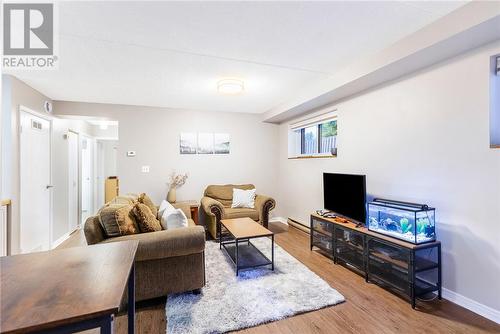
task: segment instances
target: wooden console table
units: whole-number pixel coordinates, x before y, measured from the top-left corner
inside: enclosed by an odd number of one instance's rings
[[[1,302],[0,333],[72,333],[100,327],[102,333],[108,334],[113,332],[113,319],[119,308],[126,288],[128,287],[128,333],[134,333],[135,304],[134,281],[134,260],[138,245],[138,241],[122,241],[83,247],[79,247],[4,257],[0,258],[0,278]]]
[[[356,227],[355,223],[326,218],[316,214],[311,214],[310,248],[317,247],[333,259],[333,263],[343,263],[363,274],[367,282],[374,282],[389,288],[409,297],[412,307],[416,307],[416,299],[431,292],[436,292],[441,300],[441,243],[436,241],[416,245],[370,231],[365,227]]]

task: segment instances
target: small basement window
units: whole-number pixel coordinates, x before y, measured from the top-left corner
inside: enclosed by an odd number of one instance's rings
[[[337,152],[337,117],[333,116],[329,113],[328,117],[318,117],[295,123],[290,126],[289,137],[289,158],[303,158],[326,157],[336,156]]]

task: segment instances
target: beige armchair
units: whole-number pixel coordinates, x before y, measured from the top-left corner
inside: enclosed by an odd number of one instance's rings
[[[246,208],[231,208],[233,191],[233,188],[247,190],[256,188],[253,184],[237,185],[230,185],[210,185],[205,189],[204,196],[201,201],[201,213],[203,216],[207,230],[214,239],[218,239],[218,229],[221,219],[227,219],[248,217],[267,227],[269,219],[269,212],[274,208],[276,204],[273,198],[261,195],[256,196],[254,209]]]

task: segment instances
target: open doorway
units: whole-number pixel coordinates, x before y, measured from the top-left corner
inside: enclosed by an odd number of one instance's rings
[[[97,193],[96,207],[99,208],[105,204],[105,181],[107,178],[117,176],[117,165],[116,167],[118,144],[118,140],[108,139],[98,139],[96,142],[97,155],[96,153],[97,167],[96,171],[97,173],[97,188],[96,195]]]
[[[68,116],[69,125],[66,138],[68,147],[68,165],[67,184],[68,190],[67,203],[68,230],[69,234],[82,227],[88,218],[96,214],[97,210],[104,204],[104,183],[107,177],[116,175],[116,165],[118,141],[118,122],[107,120],[91,119],[87,117]]]

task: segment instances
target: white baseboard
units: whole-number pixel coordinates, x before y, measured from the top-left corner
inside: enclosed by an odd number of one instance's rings
[[[283,217],[277,216],[279,217],[273,217],[268,220],[271,222],[280,222],[280,223],[288,225],[287,219]]]
[[[492,308],[488,306],[482,304],[469,298],[452,291],[442,287],[442,297],[473,312],[478,314],[490,320],[500,324],[500,311]]]
[[[307,233],[310,233],[310,228],[294,220],[289,218],[287,221],[289,225],[301,230]]]
[[[70,233],[66,233],[56,240],[52,242],[51,249],[54,249],[64,242],[64,241],[68,239],[70,235]]]

